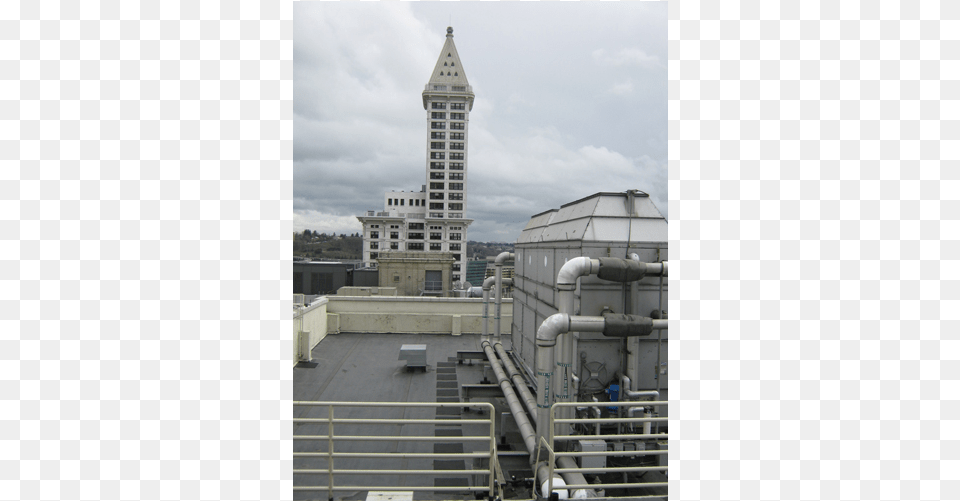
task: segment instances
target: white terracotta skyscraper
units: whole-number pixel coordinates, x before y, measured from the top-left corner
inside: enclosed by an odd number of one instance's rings
[[[445,42],[422,94],[422,101],[426,116],[426,182],[419,192],[386,192],[383,211],[369,211],[358,218],[364,225],[363,262],[373,264],[382,252],[401,251],[450,252],[455,260],[451,275],[451,282],[462,282],[466,274],[466,256],[467,228],[474,221],[466,218],[467,204],[469,115],[474,103],[474,96],[453,40],[453,29],[448,27]],[[452,284],[443,284],[448,290]]]

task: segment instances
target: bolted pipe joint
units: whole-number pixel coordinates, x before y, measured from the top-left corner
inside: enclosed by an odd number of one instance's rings
[[[547,318],[541,325],[537,332],[536,341],[537,346],[551,347],[556,345],[557,337],[561,334],[569,332],[570,322],[570,316],[565,313],[557,313]]]
[[[600,269],[600,260],[586,257],[577,257],[568,261],[563,265],[558,273],[557,280],[557,286],[562,290],[574,290],[578,277],[597,274]]]

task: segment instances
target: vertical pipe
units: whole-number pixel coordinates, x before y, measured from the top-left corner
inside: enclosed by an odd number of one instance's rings
[[[661,371],[662,333],[663,329],[658,329],[657,355],[656,380],[656,389],[658,393],[661,387]],[[660,274],[659,281],[658,317],[662,317],[663,278],[667,274],[666,263],[661,262],[663,267]],[[659,422],[657,422],[656,431],[659,432]],[[659,415],[659,406],[657,406],[657,412]],[[659,257],[659,248],[658,250],[658,259]]]
[[[483,304],[482,313],[482,339],[486,339],[489,334],[489,316],[488,312],[489,308],[489,302],[490,288],[494,281],[494,277],[486,278],[482,285]]]
[[[508,259],[515,259],[515,254],[510,252],[503,252],[495,258],[495,296],[496,300],[495,313],[495,319],[494,336],[495,342],[499,342],[501,334],[500,329],[501,306],[502,294],[502,271],[503,263]]]

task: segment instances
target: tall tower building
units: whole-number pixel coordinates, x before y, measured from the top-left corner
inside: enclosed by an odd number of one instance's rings
[[[422,101],[426,115],[426,181],[419,192],[386,192],[383,201],[383,211],[367,211],[366,215],[357,217],[363,225],[363,263],[373,265],[384,252],[397,251],[445,252],[452,254],[454,259],[450,284],[443,284],[443,288],[449,290],[455,282],[463,282],[466,274],[466,256],[467,228],[474,221],[465,217],[467,206],[469,116],[475,98],[453,40],[453,29],[448,27],[445,41],[434,69],[422,94]]]

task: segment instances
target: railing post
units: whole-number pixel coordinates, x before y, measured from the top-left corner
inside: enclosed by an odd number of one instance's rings
[[[495,467],[497,459],[494,415],[495,413],[492,408],[489,413],[490,423],[488,427],[490,434],[490,440],[489,444],[490,450],[490,458],[488,466],[489,473],[489,488],[488,499],[494,499]]]
[[[334,443],[333,437],[334,435],[334,425],[333,421],[334,413],[334,406],[329,404],[328,409],[328,500],[333,501],[334,475],[333,477],[334,463],[333,453]]]

